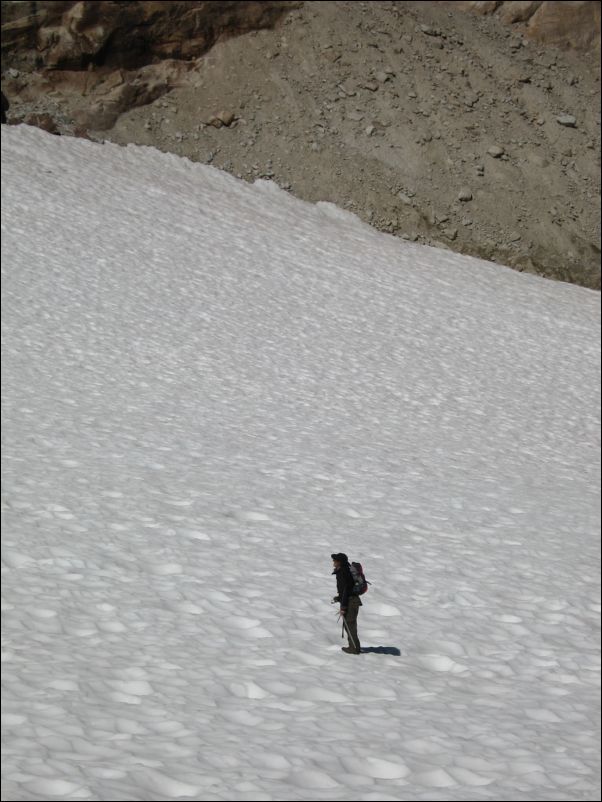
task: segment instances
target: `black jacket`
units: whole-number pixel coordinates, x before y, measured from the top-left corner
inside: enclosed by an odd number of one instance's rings
[[[354,582],[349,563],[341,564],[341,567],[332,573],[336,576],[337,586],[337,590],[338,596],[334,599],[339,602],[342,610],[346,610],[347,609],[349,597],[353,594]]]

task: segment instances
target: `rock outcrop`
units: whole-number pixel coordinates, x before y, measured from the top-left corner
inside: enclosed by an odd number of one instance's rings
[[[9,96],[18,96],[21,102],[34,105],[41,96],[56,97],[59,116],[70,117],[80,126],[97,130],[108,130],[124,110],[149,103],[182,82],[196,59],[205,53],[219,40],[251,31],[274,26],[286,11],[299,4],[292,2],[177,2],[110,2],[99,0],[72,2],[60,0],[56,2],[2,2],[2,71],[6,76],[3,83]]]
[[[86,69],[89,65],[116,68],[135,69],[166,59],[189,61],[203,54],[220,38],[272,26],[294,2],[206,2],[169,0],[161,2],[108,2],[104,0],[89,0],[74,2],[53,2],[20,3],[2,2],[2,70],[9,61],[12,68],[77,70]]]
[[[575,49],[579,51],[594,51],[600,54],[600,33],[601,5],[598,0],[572,0],[568,2],[473,2],[461,0],[459,2],[447,3],[457,9],[470,11],[482,15],[496,15],[502,22],[514,25],[528,37],[544,45]]]

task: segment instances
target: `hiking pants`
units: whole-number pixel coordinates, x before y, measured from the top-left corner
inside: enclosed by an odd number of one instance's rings
[[[358,596],[350,596],[348,600],[347,611],[345,617],[345,621],[347,634],[349,645],[352,649],[360,649],[360,643],[357,631],[357,621],[360,604],[360,600]]]

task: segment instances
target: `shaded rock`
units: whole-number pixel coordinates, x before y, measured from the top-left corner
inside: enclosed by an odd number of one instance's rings
[[[90,140],[91,138],[88,133],[86,129],[80,126],[74,126],[72,134],[75,137]]]
[[[397,194],[397,198],[405,205],[409,205],[411,206],[413,202],[411,197],[410,197],[406,194],[403,192],[398,192]]]
[[[442,34],[441,30],[429,25],[423,24],[420,27],[421,32],[428,36],[436,37],[440,37]]]
[[[354,87],[349,83],[342,82],[337,86],[346,96],[350,97],[354,97],[357,93]]]
[[[333,63],[337,62],[341,57],[341,53],[332,50],[331,46],[324,49],[321,54],[324,58]]]
[[[231,112],[222,111],[218,113],[217,118],[224,126],[229,127],[234,121],[236,119],[235,114]]]
[[[450,249],[447,243],[444,242],[436,239],[434,239],[427,243],[432,247],[434,247],[440,249],[449,251]]]
[[[26,125],[34,126],[46,131],[51,134],[60,135],[60,131],[55,121],[49,113],[33,113],[26,116],[23,120]]]

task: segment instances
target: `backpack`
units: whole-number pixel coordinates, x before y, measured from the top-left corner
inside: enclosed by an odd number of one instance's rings
[[[365,577],[362,566],[359,562],[351,562],[349,565],[354,582],[354,586],[352,594],[359,596],[367,592],[369,583]]]

